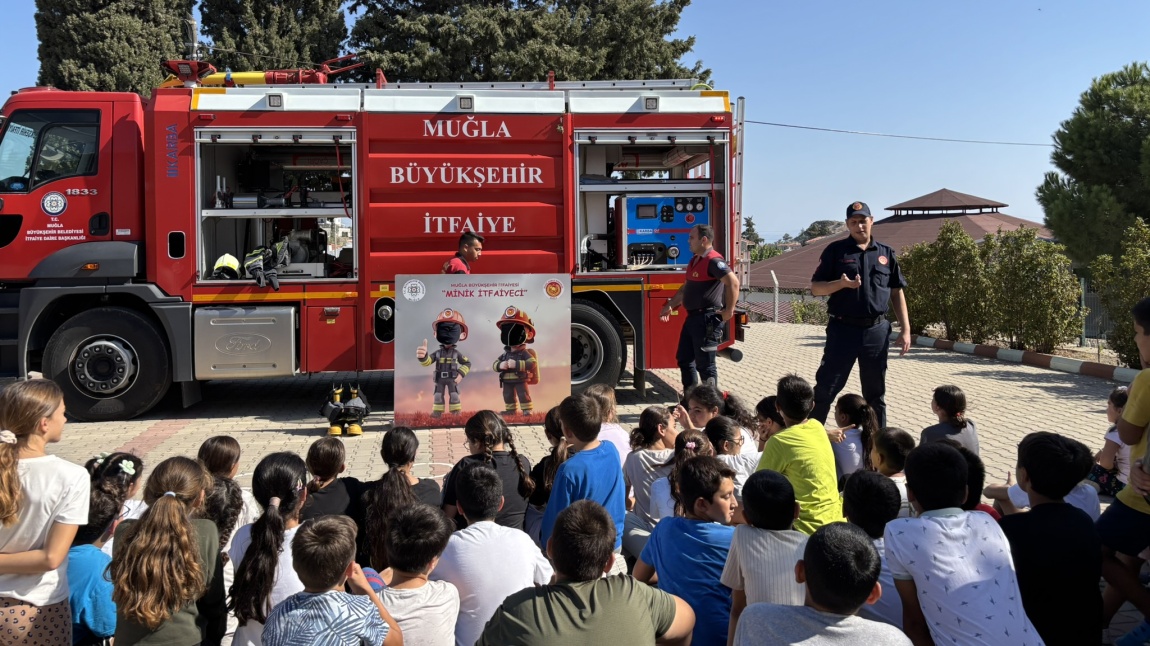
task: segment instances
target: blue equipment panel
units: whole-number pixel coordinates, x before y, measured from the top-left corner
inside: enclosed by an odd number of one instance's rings
[[[695,225],[710,224],[710,196],[705,194],[646,195],[618,196],[615,202],[615,213],[623,216],[616,219],[615,238],[619,265],[632,266],[660,265],[665,266],[686,265],[692,256],[688,242],[688,235]]]

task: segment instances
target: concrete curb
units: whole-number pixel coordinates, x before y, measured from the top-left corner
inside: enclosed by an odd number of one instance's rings
[[[940,350],[947,350],[1059,371],[1096,377],[1104,379],[1128,383],[1140,372],[1134,369],[1031,352],[1008,349],[989,345],[962,343],[922,336],[913,336],[912,345]]]

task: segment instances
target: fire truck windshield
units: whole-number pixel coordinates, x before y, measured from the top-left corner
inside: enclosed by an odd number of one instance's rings
[[[40,111],[18,111],[5,120],[2,138],[0,142],[0,193],[26,192],[35,185],[62,177],[95,174],[98,157],[98,133],[99,113],[94,110],[75,110],[63,111],[44,110]]]

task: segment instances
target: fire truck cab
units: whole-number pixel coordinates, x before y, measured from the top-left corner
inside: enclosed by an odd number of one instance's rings
[[[186,404],[196,401],[200,381],[272,377],[303,373],[393,369],[396,274],[439,273],[465,230],[487,238],[474,273],[570,273],[572,277],[572,388],[598,382],[617,384],[630,359],[639,388],[646,369],[672,367],[682,316],[660,323],[659,310],[684,281],[688,231],[697,223],[715,227],[715,248],[732,260],[739,242],[741,100],[734,112],[727,94],[685,81],[562,83],[197,86],[157,89],[147,101],[135,94],[25,89],[5,101],[0,139],[0,376],[23,378],[35,370],[62,385],[70,414],[81,420],[127,419],[147,412],[176,384]],[[735,343],[746,317],[735,317],[722,347]]]

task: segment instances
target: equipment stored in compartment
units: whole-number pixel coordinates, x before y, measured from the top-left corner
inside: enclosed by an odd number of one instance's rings
[[[700,224],[710,224],[710,199],[706,194],[646,195],[620,195],[615,200],[612,222],[615,242],[616,264],[620,266],[669,266],[686,265],[692,255],[688,242],[688,235],[693,227]]]

